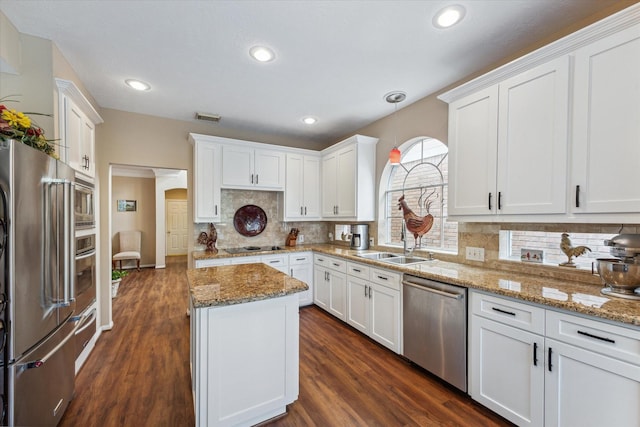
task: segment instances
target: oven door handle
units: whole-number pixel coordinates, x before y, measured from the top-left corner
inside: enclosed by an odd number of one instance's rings
[[[77,255],[75,258],[76,261],[86,259],[91,257],[95,255],[96,254],[96,250],[95,249],[85,253],[84,253],[81,255]]]

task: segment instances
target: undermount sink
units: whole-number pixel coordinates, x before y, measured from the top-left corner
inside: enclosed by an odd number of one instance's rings
[[[399,257],[399,255],[397,254],[385,252],[378,252],[376,253],[369,253],[357,254],[357,256],[367,259],[374,260],[385,260]]]
[[[406,265],[409,264],[419,263],[434,260],[431,259],[413,256],[405,256],[394,253],[384,252],[377,252],[375,253],[368,253],[358,254],[357,256],[367,259],[372,260],[376,260],[381,262]]]
[[[396,264],[411,264],[424,262],[434,260],[425,258],[409,256],[397,256],[397,257],[381,260],[384,262]]]

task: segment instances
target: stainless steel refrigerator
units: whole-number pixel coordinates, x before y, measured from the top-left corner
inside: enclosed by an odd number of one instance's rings
[[[73,170],[66,165],[24,144],[11,140],[0,142],[0,286],[2,293],[0,325],[2,336],[2,424],[12,426],[57,425],[74,393],[74,364],[75,352],[73,336],[76,326],[74,292],[74,274]]]

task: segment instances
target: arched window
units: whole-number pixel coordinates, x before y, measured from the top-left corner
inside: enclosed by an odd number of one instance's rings
[[[428,221],[427,216],[433,215],[433,225],[429,231],[416,241],[413,234],[407,230],[407,247],[411,248],[452,252],[456,253],[458,244],[458,228],[456,222],[447,222],[448,168],[448,149],[446,145],[433,138],[421,137],[407,142],[399,147],[402,153],[401,165],[387,164],[382,174],[381,187],[381,216],[379,238],[383,244],[394,246],[403,246],[403,221],[405,214],[399,207],[399,198],[404,194],[404,201],[414,214]]]

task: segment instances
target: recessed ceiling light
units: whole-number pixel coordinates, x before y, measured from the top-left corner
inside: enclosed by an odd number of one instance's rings
[[[250,49],[250,53],[251,57],[260,62],[267,62],[272,61],[275,57],[275,53],[270,49],[266,47],[262,46],[255,46]]]
[[[307,116],[308,117],[304,117],[302,120],[305,124],[310,125],[314,124],[318,121],[317,120],[315,117]]]
[[[438,28],[447,28],[452,26],[461,21],[465,15],[466,11],[464,7],[460,5],[452,5],[444,8],[437,12],[433,19],[433,25]]]
[[[128,86],[136,90],[142,91],[146,91],[150,89],[150,85],[144,82],[138,80],[132,79],[128,79],[124,81]]]

